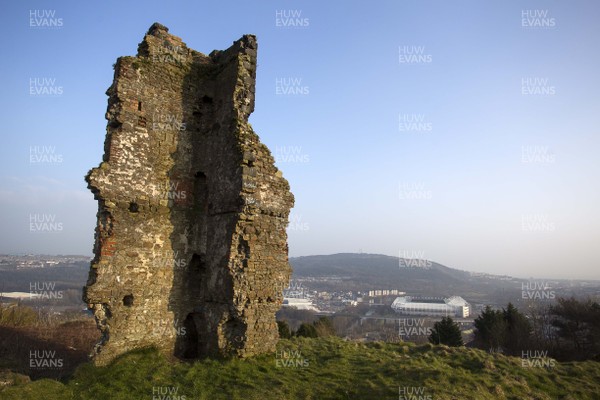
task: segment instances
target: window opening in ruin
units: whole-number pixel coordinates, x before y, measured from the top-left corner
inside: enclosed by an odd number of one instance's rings
[[[206,269],[206,264],[205,257],[201,255],[195,253],[192,257],[189,266],[190,270],[196,272],[204,272]]]
[[[195,320],[198,316],[193,313],[189,313],[184,322],[185,334],[183,337],[183,342],[182,357],[185,359],[194,359],[199,357],[199,336]]]
[[[196,199],[196,204],[199,210],[203,212],[207,212],[208,192],[207,177],[203,172],[199,171],[195,175],[195,188],[194,199]]]
[[[133,304],[134,299],[133,295],[129,294],[129,295],[124,296],[123,301],[123,305],[129,307],[131,307]]]

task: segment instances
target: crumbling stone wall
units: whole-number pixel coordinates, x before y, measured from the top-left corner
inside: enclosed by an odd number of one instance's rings
[[[288,262],[286,226],[294,199],[268,148],[261,143],[248,122],[254,103],[257,42],[253,35],[245,35],[225,51],[214,51],[208,56],[190,49],[164,26],[154,23],[139,46],[137,57],[122,57],[117,60],[113,85],[108,90],[107,130],[103,162],[87,174],[86,180],[99,204],[93,260],[83,299],[93,311],[103,337],[95,350],[95,363],[104,364],[125,351],[151,345],[181,358],[212,356],[246,356],[273,350],[279,335],[274,316],[282,302],[282,291],[288,284],[291,272]]]

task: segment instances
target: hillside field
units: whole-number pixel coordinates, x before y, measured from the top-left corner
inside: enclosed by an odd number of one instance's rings
[[[140,350],[128,353],[106,367],[95,367],[88,363],[79,366],[72,377],[61,381],[43,379],[7,387],[0,391],[0,399],[6,400],[133,399],[205,400],[228,399],[250,400],[285,399],[321,400],[326,399],[397,399],[401,400],[486,399],[569,399],[576,400],[600,398],[600,363],[591,361],[563,363],[547,360],[524,367],[523,360],[474,349],[427,345],[418,346],[407,343],[362,343],[350,342],[336,338],[280,340],[276,353],[245,359],[219,360],[204,360],[188,363],[170,360],[153,349]]]

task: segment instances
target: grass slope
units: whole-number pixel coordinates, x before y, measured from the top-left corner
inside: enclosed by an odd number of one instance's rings
[[[233,399],[253,400],[282,399],[399,399],[399,390],[404,390],[406,400],[413,398],[408,393],[422,392],[413,399],[578,399],[600,399],[600,362],[558,363],[551,369],[521,367],[521,359],[499,355],[491,355],[481,350],[425,345],[345,342],[338,338],[320,339],[296,338],[292,340],[281,340],[278,345],[278,352],[242,360],[238,359],[224,361],[204,360],[191,364],[171,362],[152,349],[136,351],[126,354],[109,366],[100,368],[87,364],[80,366],[73,377],[64,383],[45,379],[0,390],[0,399],[61,399],[141,399],[198,400]]]

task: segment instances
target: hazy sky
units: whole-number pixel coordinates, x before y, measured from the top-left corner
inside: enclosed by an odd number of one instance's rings
[[[2,137],[0,152],[0,253],[72,253],[92,255],[96,204],[82,177],[101,161],[105,131],[106,90],[113,79],[112,65],[118,56],[133,55],[151,23],[159,21],[193,48],[205,53],[226,48],[244,33],[257,34],[259,44],[256,108],[250,122],[274,154],[297,199],[289,227],[290,256],[359,251],[430,259],[454,268],[528,277],[600,278],[600,45],[600,4],[597,0],[581,1],[338,1],[334,0],[188,1],[34,1],[3,1],[0,11]]]

